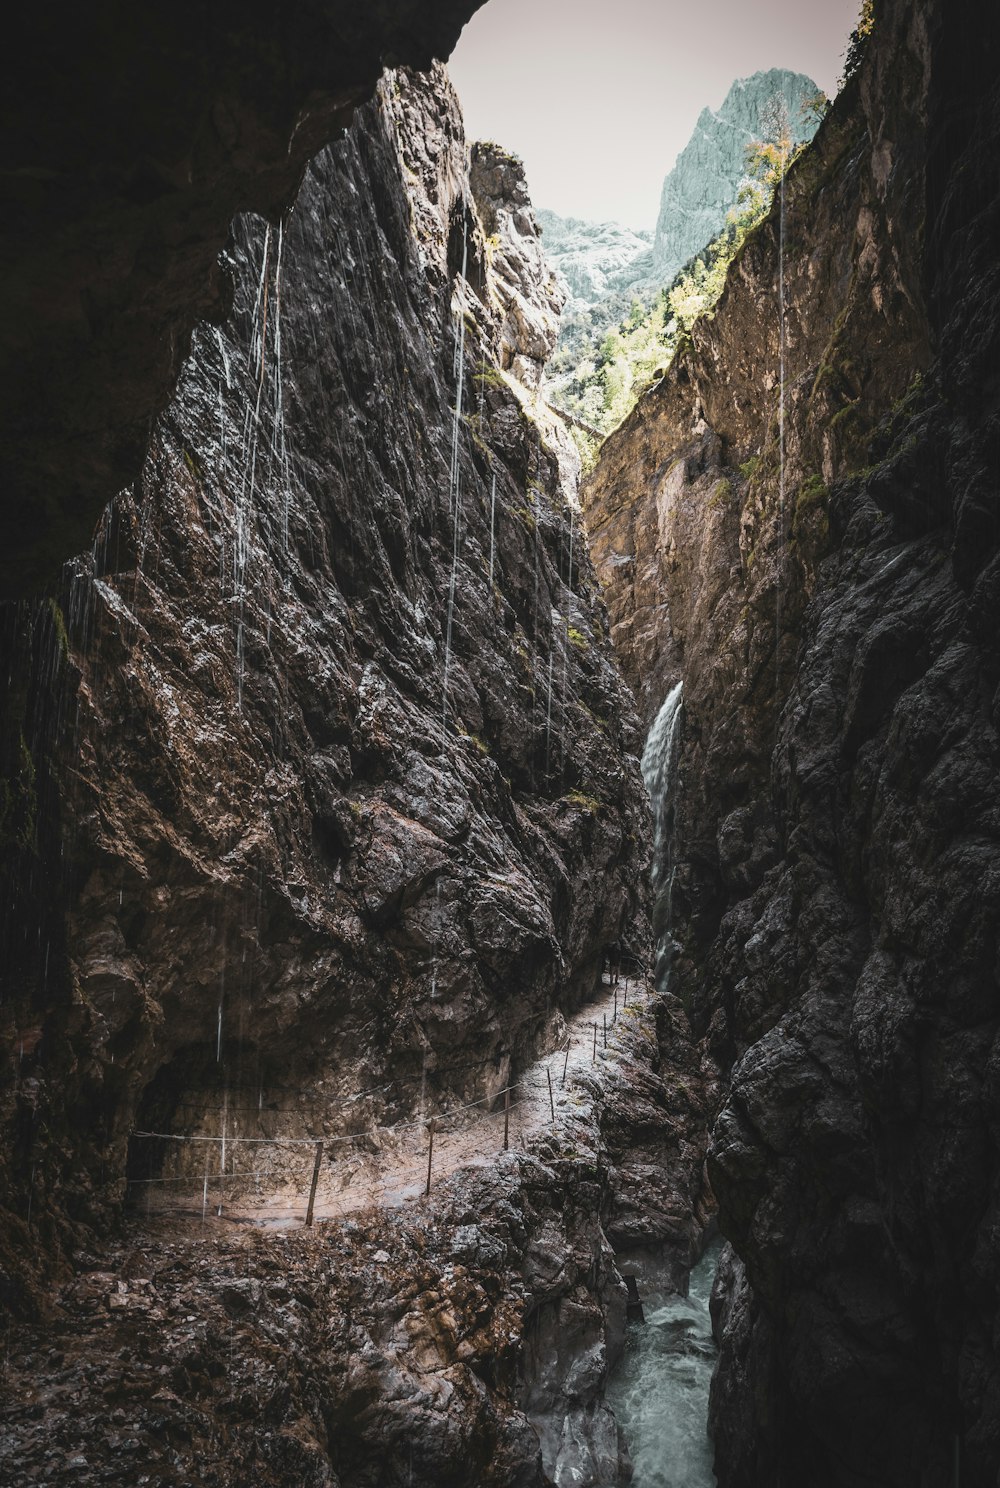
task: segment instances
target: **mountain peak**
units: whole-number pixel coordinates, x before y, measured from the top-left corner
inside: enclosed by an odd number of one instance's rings
[[[664,181],[653,249],[657,274],[666,282],[715,235],[738,194],[740,182],[745,175],[746,146],[765,135],[776,106],[784,108],[794,142],[812,137],[818,121],[803,114],[803,104],[819,92],[818,86],[809,76],[785,69],[774,68],[734,80],[719,110],[703,109],[691,137]]]

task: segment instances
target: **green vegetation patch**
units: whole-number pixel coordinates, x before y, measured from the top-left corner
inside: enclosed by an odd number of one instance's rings
[[[48,605],[59,649],[65,659],[69,654],[69,639],[63,611],[55,598],[49,597]]]
[[[562,799],[577,806],[591,814],[597,814],[601,809],[603,804],[600,799],[577,789],[573,789],[565,794]]]
[[[829,523],[827,508],[829,494],[828,489],[819,473],[813,473],[803,482],[795,496],[792,523],[792,534],[795,541],[805,542],[810,546],[824,546],[829,536]]]

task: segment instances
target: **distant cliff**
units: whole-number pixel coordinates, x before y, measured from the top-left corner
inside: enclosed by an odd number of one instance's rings
[[[807,76],[781,69],[773,69],[734,81],[719,111],[703,109],[690,139],[664,181],[653,247],[653,270],[662,283],[669,282],[679,269],[719,231],[728,210],[736,201],[740,183],[746,173],[746,147],[767,136],[774,127],[776,114],[783,109],[794,141],[809,140],[816,131],[816,116],[803,111],[803,105],[819,93],[817,85]]]
[[[543,209],[536,214],[543,234],[543,248],[549,261],[565,280],[569,293],[566,309],[568,313],[593,304],[615,291],[626,289],[647,276],[653,267],[651,250],[652,234],[646,231],[635,231],[614,222],[595,223],[574,218],[565,218]]]

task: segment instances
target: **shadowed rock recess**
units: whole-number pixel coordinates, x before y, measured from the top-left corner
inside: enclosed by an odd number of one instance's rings
[[[735,262],[717,312],[609,442],[585,492],[585,510],[619,653],[648,721],[677,679],[684,678],[684,725],[673,817],[673,986],[732,1077],[709,1160],[722,1228],[741,1259],[726,1258],[716,1301],[723,1348],[711,1404],[719,1478],[724,1487],[993,1484],[1000,1464],[1000,1378],[994,1353],[998,1318],[997,934],[1000,887],[998,715],[1000,356],[997,18],[976,6],[884,0],[863,63],[788,178],[784,197]],[[784,420],[779,380],[784,339]]]
[[[31,595],[55,583],[61,561],[88,544],[101,509],[142,465],[152,420],[166,404],[199,317],[224,318],[232,289],[220,254],[234,213],[251,209],[275,216],[291,203],[307,162],[351,120],[355,105],[370,97],[385,64],[423,66],[449,54],[476,0],[219,0],[207,7],[190,0],[127,7],[110,0],[96,0],[85,7],[25,7],[11,21],[5,40],[12,60],[0,105],[6,157],[2,174],[3,272],[0,276],[0,483],[4,505],[4,539],[0,562],[0,598]]]

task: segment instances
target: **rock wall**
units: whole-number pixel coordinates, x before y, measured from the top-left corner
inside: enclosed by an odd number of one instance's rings
[[[647,807],[636,761],[637,725],[608,647],[606,619],[574,510],[575,453],[531,390],[554,335],[557,303],[517,173],[480,150],[470,182],[458,106],[440,69],[427,77],[391,73],[346,139],[312,163],[293,210],[279,221],[237,218],[226,254],[234,307],[224,323],[198,326],[173,402],[154,428],[141,478],[109,507],[92,552],[67,566],[58,602],[8,608],[5,633],[4,988],[6,1287],[21,1302],[25,1269],[103,1226],[121,1200],[125,1172],[182,1177],[199,1166],[195,1148],[129,1145],[130,1129],[215,1134],[223,1107],[243,1134],[324,1136],[369,1128],[446,1096],[489,1097],[559,1032],[562,1017],[595,991],[606,949],[623,938],[641,952]]]
[[[723,1229],[738,1253],[717,1304],[724,1345],[712,1405],[722,1488],[799,1480],[817,1486],[994,1483],[1000,1459],[995,1358],[997,1130],[993,1113],[997,1036],[997,436],[997,24],[968,8],[885,3],[863,64],[787,181],[784,197],[738,258],[713,321],[700,324],[668,375],[608,442],[584,500],[619,651],[648,721],[674,681],[684,677],[684,733],[673,817],[673,987],[733,1073],[709,1161]]]

